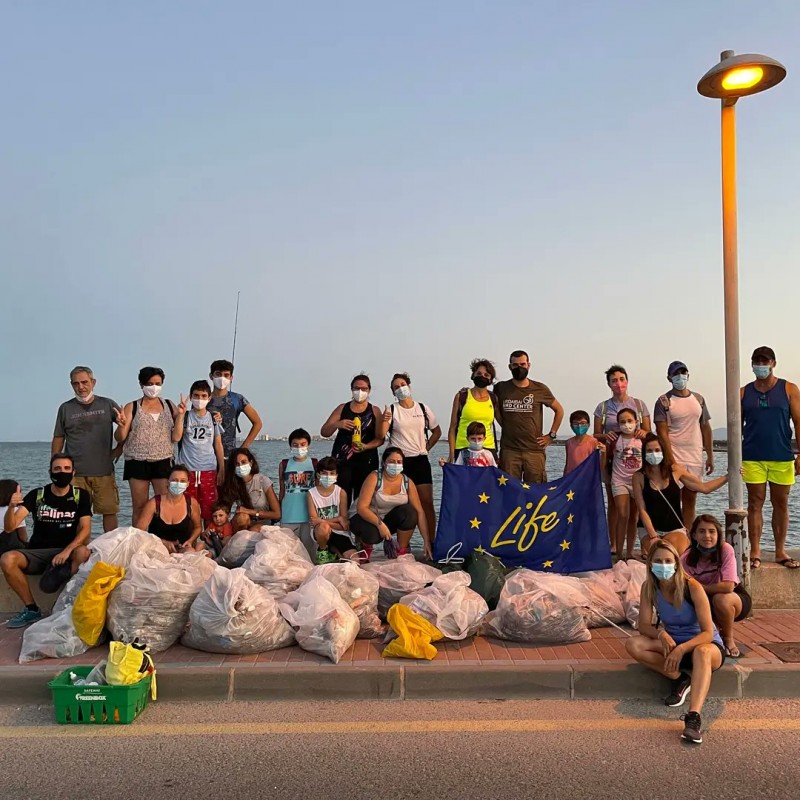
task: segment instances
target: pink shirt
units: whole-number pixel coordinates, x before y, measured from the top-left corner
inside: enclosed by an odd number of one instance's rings
[[[565,443],[566,455],[566,472],[570,472],[592,455],[597,446],[598,442],[592,435],[585,434],[580,442],[577,436],[571,438]]]
[[[697,565],[693,567],[687,564],[687,558],[691,550],[686,550],[681,557],[686,573],[703,585],[708,585],[723,582],[732,582],[736,584],[740,583],[737,572],[735,552],[731,545],[726,542],[722,545],[721,560],[721,565],[703,556],[698,559]]]

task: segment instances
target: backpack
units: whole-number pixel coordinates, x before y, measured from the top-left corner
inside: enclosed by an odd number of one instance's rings
[[[456,419],[456,430],[458,430],[462,413],[467,401],[469,389],[465,387],[460,390],[458,396],[458,405]],[[495,421],[498,415],[500,409],[499,407],[500,403],[499,399],[494,392],[488,392],[493,406],[494,417],[492,423],[492,432],[496,447],[498,441]]]
[[[44,502],[44,495],[45,487],[39,487],[37,491],[36,500],[36,518],[39,519],[39,511]],[[78,505],[81,497],[81,491],[78,487],[72,486],[72,497],[77,506]]]
[[[383,479],[383,470],[379,469],[377,472],[377,481],[375,491],[379,491],[382,485]],[[408,494],[409,482],[408,476],[403,471],[402,475],[403,481],[403,488],[405,493]]]
[[[420,401],[418,404],[422,411],[424,422],[424,436],[427,441],[428,435],[431,431],[427,409]],[[391,404],[390,408],[392,417],[387,435],[391,438],[394,426],[394,409],[396,404]]]
[[[177,414],[177,409],[175,405],[171,400],[167,399],[158,398],[162,405],[162,411],[163,409],[165,401],[174,419]],[[139,405],[139,400],[133,402],[132,406],[131,421],[132,422],[136,415]]]
[[[601,415],[601,430],[604,431],[607,417],[608,399],[602,402]],[[643,407],[641,402],[639,399],[633,398],[636,408],[639,426],[641,426],[643,419]],[[622,411],[621,407],[618,411]]]
[[[665,414],[668,416],[671,404],[671,399],[668,394],[660,395],[658,402]],[[691,391],[690,395],[695,397],[695,398],[701,406],[701,409],[705,404],[704,398],[699,393]]]

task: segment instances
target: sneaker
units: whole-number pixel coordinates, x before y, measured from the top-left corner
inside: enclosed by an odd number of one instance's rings
[[[316,564],[320,565],[332,563],[338,561],[338,557],[327,549],[319,549],[316,556]]]
[[[699,744],[703,741],[702,737],[701,720],[699,713],[691,711],[681,716],[681,721],[684,721],[685,725],[681,738],[694,743]]]
[[[27,608],[24,608],[6,623],[7,628],[20,628],[25,627],[42,619],[42,614],[40,610],[34,611]]]
[[[682,706],[690,692],[691,688],[691,678],[687,673],[683,672],[678,678],[672,681],[672,689],[670,693],[664,700],[665,704],[670,707],[678,707]]]
[[[409,547],[398,547],[397,550],[397,556],[409,554],[411,551]]]

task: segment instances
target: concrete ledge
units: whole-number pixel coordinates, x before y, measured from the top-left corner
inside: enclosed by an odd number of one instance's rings
[[[760,568],[751,571],[751,584],[750,589],[755,609],[800,609],[800,569],[791,570],[774,563],[774,553],[761,553],[764,559]]]
[[[742,687],[742,696],[748,698],[795,698],[800,697],[800,664],[769,664],[751,667],[739,666],[739,670]]]
[[[570,699],[573,669],[568,665],[548,667],[543,666],[507,665],[468,667],[409,664],[405,669],[405,699],[435,698],[440,699],[534,699],[557,698]]]
[[[161,667],[157,665],[157,673],[158,701],[191,702],[228,701],[230,698],[233,669],[221,667]]]
[[[53,666],[48,667],[43,665],[34,667],[0,667],[0,705],[29,705],[52,704],[52,696],[47,684],[51,680],[64,671],[65,667]]]
[[[669,692],[669,681],[637,664],[626,663],[618,665],[579,665],[573,668],[573,699],[653,699],[662,698]]]
[[[324,666],[249,668],[233,670],[232,699],[238,701],[287,700],[351,700],[355,699],[374,700],[401,699],[402,667],[398,665],[368,667]]]

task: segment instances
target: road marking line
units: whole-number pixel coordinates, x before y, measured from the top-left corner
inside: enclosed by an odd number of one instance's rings
[[[629,731],[674,730],[680,724],[678,720],[656,719],[557,720],[510,719],[506,720],[436,720],[278,723],[215,723],[195,724],[177,723],[121,725],[0,726],[0,739],[85,737],[103,735],[107,732],[128,737],[174,736],[312,735],[378,734],[483,733],[511,733],[580,731]],[[716,731],[765,730],[770,731],[800,731],[800,719],[763,719],[718,719],[709,726]]]

